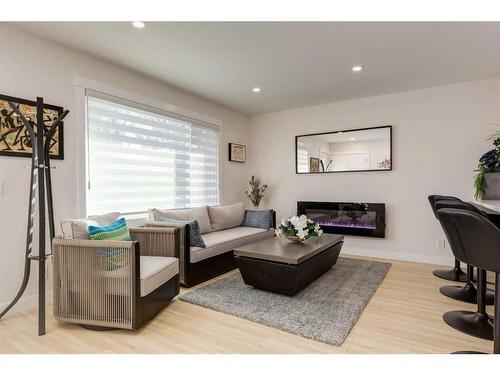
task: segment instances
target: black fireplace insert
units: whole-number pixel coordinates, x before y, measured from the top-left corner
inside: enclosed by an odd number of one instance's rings
[[[349,235],[385,238],[385,204],[381,203],[332,202],[300,201],[297,204],[297,214],[300,215],[304,214],[321,227],[325,233],[331,233]]]

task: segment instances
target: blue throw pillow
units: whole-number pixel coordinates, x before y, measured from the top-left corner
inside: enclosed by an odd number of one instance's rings
[[[179,220],[163,217],[161,217],[160,220],[162,222],[176,224],[180,224],[189,225],[190,229],[190,245],[193,247],[197,247],[206,248],[206,246],[201,235],[198,222],[197,220],[189,221],[185,221]]]
[[[247,227],[251,227],[260,228],[268,230],[272,227],[273,215],[273,210],[245,210],[245,218],[242,226]]]

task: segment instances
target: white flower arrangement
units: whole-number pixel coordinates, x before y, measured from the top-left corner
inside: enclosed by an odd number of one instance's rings
[[[318,224],[315,224],[312,220],[308,219],[304,214],[299,216],[293,216],[289,218],[284,218],[282,219],[279,227],[275,230],[275,234],[278,239],[285,237],[293,240],[296,238],[300,243],[304,242],[307,238],[312,237],[320,237],[323,233],[323,231]]]

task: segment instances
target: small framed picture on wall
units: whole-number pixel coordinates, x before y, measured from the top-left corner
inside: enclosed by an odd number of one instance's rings
[[[320,171],[320,159],[318,158],[310,157],[310,164],[309,169],[311,173],[319,173]]]
[[[241,144],[229,143],[229,161],[244,163],[246,162],[246,146]]]

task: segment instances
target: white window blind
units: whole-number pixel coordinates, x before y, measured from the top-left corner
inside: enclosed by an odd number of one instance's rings
[[[132,213],[143,212],[150,208],[179,208],[218,204],[218,144],[219,132],[216,127],[192,120],[129,105],[92,96],[87,96],[88,152],[88,171],[87,214],[91,215],[113,211],[124,213]]]
[[[297,151],[297,172],[300,173],[308,173],[309,171],[309,154],[307,150],[305,149],[299,148]]]

